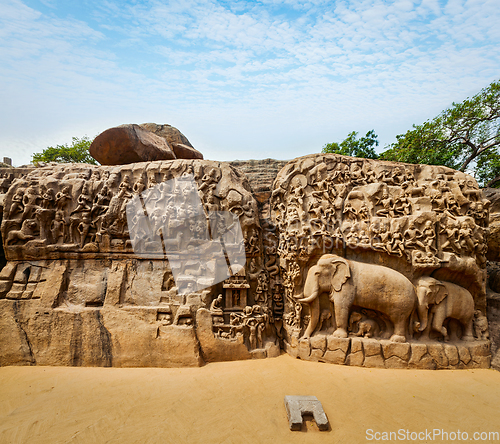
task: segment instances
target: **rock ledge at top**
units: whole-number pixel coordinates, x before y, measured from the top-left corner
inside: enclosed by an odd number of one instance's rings
[[[97,136],[89,148],[90,153],[101,165],[121,165],[139,162],[161,160],[186,159],[203,159],[203,155],[193,147],[187,138],[177,129],[169,125],[160,125],[152,123],[140,124],[131,124],[122,125],[108,129]]]

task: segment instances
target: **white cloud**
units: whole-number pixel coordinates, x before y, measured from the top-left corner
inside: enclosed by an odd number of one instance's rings
[[[302,149],[319,149],[327,142],[344,138],[351,129],[366,132],[374,127],[383,144],[393,141],[395,135],[434,115],[453,101],[459,101],[497,79],[500,65],[500,13],[494,0],[450,0],[441,4],[438,0],[364,0],[348,2],[263,0],[259,2],[172,1],[88,2],[92,18],[73,18],[50,1],[50,16],[14,0],[0,3],[0,79],[4,87],[1,97],[4,108],[0,146],[3,153],[11,142],[32,152],[34,144],[55,144],[81,130],[90,135],[120,123],[149,120],[176,125],[216,158],[226,153],[241,158],[260,154],[252,139],[257,136],[271,145],[259,143],[265,156],[290,157]],[[27,119],[37,133],[24,132]]]

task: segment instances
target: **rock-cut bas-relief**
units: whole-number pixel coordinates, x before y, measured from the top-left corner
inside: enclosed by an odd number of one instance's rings
[[[2,176],[1,201],[3,208],[1,231],[5,261],[0,273],[0,365],[188,366],[216,361],[279,356],[281,348],[294,357],[337,364],[394,368],[477,368],[491,365],[485,295],[486,235],[489,205],[471,176],[443,167],[398,164],[332,155],[312,155],[290,161],[279,172],[269,195],[254,193],[245,175],[227,163],[193,159],[181,159],[108,166],[65,164]]]

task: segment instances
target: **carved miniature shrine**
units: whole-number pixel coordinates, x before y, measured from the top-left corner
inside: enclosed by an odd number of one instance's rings
[[[282,350],[302,359],[357,366],[397,368],[489,368],[490,362],[485,285],[486,276],[485,241],[489,204],[471,176],[443,167],[399,164],[322,154],[293,159],[279,171],[269,196],[255,195],[245,175],[228,163],[194,159],[182,159],[142,162],[116,166],[65,164],[10,173],[1,183],[3,214],[1,229],[5,262],[0,274],[0,364],[108,366],[194,366],[214,361],[274,357]]]

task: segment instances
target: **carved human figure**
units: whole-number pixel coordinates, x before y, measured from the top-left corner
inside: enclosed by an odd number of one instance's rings
[[[23,201],[24,189],[20,188],[16,192],[12,198],[12,201],[11,206],[9,212],[9,219],[15,218],[14,217],[18,214],[19,214],[23,213],[24,209]]]
[[[462,249],[466,251],[470,252],[474,251],[475,245],[474,247],[472,228],[470,227],[469,222],[466,220],[460,224],[460,228],[458,234],[458,241]]]
[[[217,315],[222,316],[223,314],[222,301],[223,299],[222,294],[219,294],[212,302],[210,306],[210,312]]]
[[[77,227],[77,230],[80,236],[80,247],[83,248],[92,223],[90,212],[85,212],[81,213],[81,220]]]
[[[441,246],[441,251],[451,251],[457,254],[460,254],[461,248],[458,242],[458,225],[451,219],[447,219],[447,220],[443,227],[441,223],[439,233],[445,236],[446,240]]]
[[[67,185],[63,187],[61,191],[60,191],[56,194],[55,199],[57,211],[64,211],[67,206],[70,201],[71,203],[72,197],[70,191],[70,186]]]
[[[475,337],[479,340],[489,340],[488,322],[487,317],[483,315],[482,310],[474,310],[474,317],[473,321]]]
[[[39,197],[38,193],[33,186],[29,186],[26,190],[23,197],[23,212],[22,219],[28,219],[32,217],[38,207],[38,203]]]
[[[60,244],[64,243],[65,229],[65,222],[63,217],[63,213],[60,211],[56,211],[55,218],[52,222],[50,226],[51,235],[53,243]]]
[[[377,216],[386,217],[394,217],[394,201],[389,195],[388,191],[384,188],[382,192],[382,196],[377,200],[376,205],[380,205],[383,207],[375,212]]]

